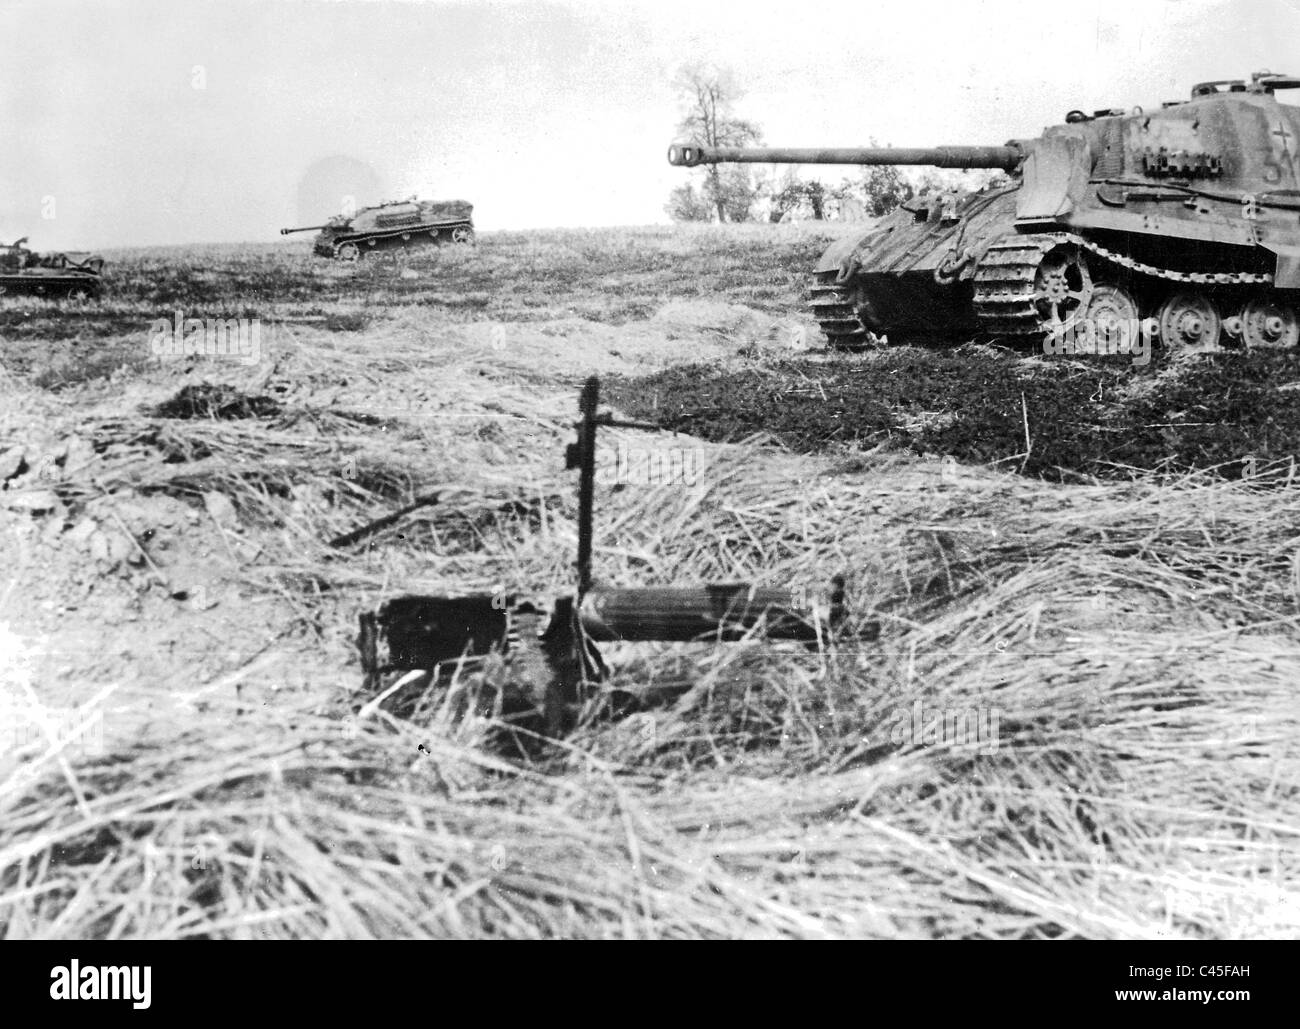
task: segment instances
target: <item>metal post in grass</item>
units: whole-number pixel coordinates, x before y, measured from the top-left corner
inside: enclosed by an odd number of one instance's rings
[[[578,427],[578,441],[566,448],[566,469],[578,469],[580,474],[579,487],[578,546],[577,563],[578,581],[576,598],[578,605],[591,586],[591,575],[594,493],[595,449],[599,395],[599,380],[597,376],[587,378],[580,397],[579,407],[582,417]]]

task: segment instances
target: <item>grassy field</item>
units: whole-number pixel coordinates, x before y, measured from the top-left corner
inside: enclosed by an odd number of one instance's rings
[[[109,293],[101,304],[0,301],[0,521],[9,572],[0,607],[0,936],[27,937],[597,937],[1292,938],[1300,927],[1300,641],[1300,485],[1293,483],[1300,365],[1291,355],[1227,355],[1141,369],[1012,355],[993,347],[827,356],[802,308],[807,274],[828,237],[804,226],[745,226],[486,234],[478,247],[347,267],[312,259],[307,243],[111,253]],[[456,702],[488,672],[472,669],[409,716],[361,691],[357,614],[396,594],[514,591],[545,598],[573,591],[577,482],[563,467],[580,382],[593,373],[619,411],[673,431],[606,430],[607,451],[689,458],[693,474],[674,481],[629,480],[597,490],[596,579],[618,587],[744,580],[801,591],[847,576],[849,629],[878,624],[872,642],[617,645],[603,650],[614,671],[603,690],[641,698],[635,713],[615,718],[597,697],[573,734],[522,757],[501,747],[493,720]],[[181,318],[257,319],[256,353],[159,357],[150,327]],[[329,540],[435,491],[442,500],[342,549]]]

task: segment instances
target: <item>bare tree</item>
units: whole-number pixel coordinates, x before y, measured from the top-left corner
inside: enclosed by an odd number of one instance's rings
[[[682,67],[674,81],[674,86],[684,96],[685,110],[678,127],[679,138],[694,145],[712,147],[737,147],[760,143],[763,135],[757,125],[736,116],[735,105],[743,94],[732,73],[727,70],[700,64]],[[746,220],[757,193],[750,172],[742,166],[722,170],[716,164],[706,167],[702,194],[720,221]]]

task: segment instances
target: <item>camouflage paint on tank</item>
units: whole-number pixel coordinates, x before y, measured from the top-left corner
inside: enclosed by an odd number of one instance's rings
[[[890,341],[952,342],[976,335],[1041,339],[1105,309],[1156,320],[1167,328],[1165,344],[1203,342],[1212,350],[1222,338],[1252,346],[1295,346],[1300,330],[1300,108],[1278,102],[1277,91],[1300,89],[1300,78],[1259,72],[1250,79],[1198,84],[1190,97],[1146,112],[1140,108],[1070,112],[1063,123],[1003,145],[913,149],[851,148],[722,150],[674,144],[669,162],[683,166],[720,162],[904,164],[1008,170],[1005,186],[927,194],[909,201],[866,231],[840,239],[823,254],[815,269],[812,306],[833,346],[857,347],[887,336]]]

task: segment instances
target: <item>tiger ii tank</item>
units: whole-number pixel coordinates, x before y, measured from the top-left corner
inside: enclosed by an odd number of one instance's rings
[[[867,230],[842,237],[824,252],[813,273],[810,306],[831,347],[852,350],[879,344],[947,345],[976,338],[1038,346],[1050,353],[1126,353],[1145,336],[1173,353],[1260,348],[1294,348],[1300,340],[1300,108],[1278,101],[1279,92],[1300,89],[1298,77],[1258,71],[1248,79],[1198,83],[1187,98],[1158,106],[1072,111],[1036,138],[1014,139],[1001,146],[952,146],[929,149],[715,148],[676,143],[669,148],[669,163],[685,167],[728,162],[923,166],[1002,170],[1006,181],[980,189],[925,193],[906,202]]]
[[[319,231],[313,243],[313,253],[343,261],[356,261],[366,255],[384,251],[411,249],[446,244],[472,244],[475,239],[471,203],[462,200],[430,201],[411,199],[362,208],[353,215],[338,215],[322,225],[280,229],[282,235],[310,231]]]

